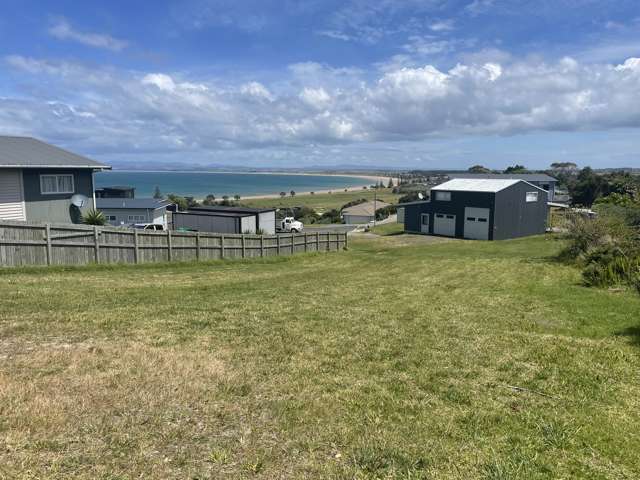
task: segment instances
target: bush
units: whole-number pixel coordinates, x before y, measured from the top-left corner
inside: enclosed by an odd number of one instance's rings
[[[605,287],[628,283],[632,284],[637,278],[632,278],[637,274],[640,263],[639,259],[627,257],[620,247],[606,246],[597,249],[590,253],[586,261],[586,265],[582,274],[584,283],[588,286]]]
[[[101,226],[106,224],[106,218],[101,211],[93,209],[82,215],[82,221],[84,224],[91,225]]]

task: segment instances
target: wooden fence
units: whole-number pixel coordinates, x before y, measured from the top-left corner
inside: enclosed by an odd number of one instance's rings
[[[305,233],[270,235],[241,235],[169,231],[159,232],[111,227],[95,227],[80,225],[64,225],[32,224],[2,221],[0,225],[0,267],[38,265],[82,265],[92,263],[140,263],[264,257],[309,252],[335,251],[345,248],[348,242],[346,233]]]

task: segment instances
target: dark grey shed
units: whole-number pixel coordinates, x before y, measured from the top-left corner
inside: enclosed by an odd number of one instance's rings
[[[523,180],[511,179],[453,179],[431,189],[431,200],[423,202],[416,202],[400,205],[404,210],[405,231],[462,238],[489,240],[499,240],[545,233],[548,211],[548,196],[545,190]]]
[[[204,207],[194,207],[185,212],[173,212],[173,229],[184,229],[196,231],[237,234],[249,232],[254,233],[259,230],[267,234],[275,234],[275,209],[265,209],[242,207],[210,206]]]

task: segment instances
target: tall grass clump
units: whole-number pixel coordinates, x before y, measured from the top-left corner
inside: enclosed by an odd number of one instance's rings
[[[559,254],[562,260],[579,265],[583,270],[582,276],[584,284],[588,286],[605,287],[627,284],[635,288],[640,292],[640,214],[640,206],[625,206],[602,204],[595,207],[598,216],[592,218],[581,215],[574,215],[569,219],[567,232],[568,246]]]

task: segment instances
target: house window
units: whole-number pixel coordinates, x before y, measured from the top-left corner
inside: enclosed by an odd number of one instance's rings
[[[435,195],[435,199],[438,201],[451,201],[451,192],[442,192],[438,191]]]
[[[526,202],[537,202],[538,200],[538,192],[527,192],[526,195]]]
[[[115,215],[105,215],[105,219],[108,221],[116,221],[117,219]]]
[[[74,193],[74,180],[72,174],[67,174],[63,175],[40,175],[40,180],[41,194],[67,194]]]
[[[145,216],[143,215],[128,215],[128,221],[133,222],[144,222],[145,220]]]

